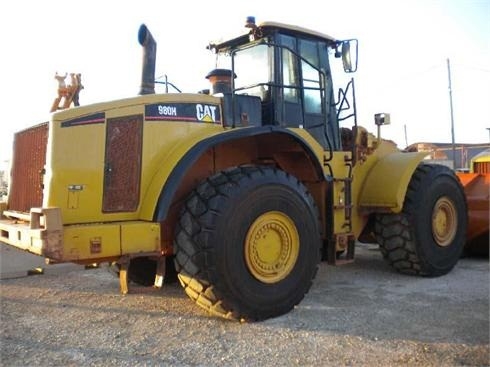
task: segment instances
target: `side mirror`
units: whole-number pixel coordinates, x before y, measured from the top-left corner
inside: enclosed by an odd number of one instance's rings
[[[341,53],[344,71],[348,73],[352,73],[357,71],[358,59],[358,39],[352,39],[350,40],[342,41],[341,46]]]

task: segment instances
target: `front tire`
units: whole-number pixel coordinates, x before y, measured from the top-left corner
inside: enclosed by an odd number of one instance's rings
[[[305,186],[296,179],[283,171],[266,167],[240,167],[221,172],[204,181],[189,197],[180,218],[174,244],[176,268],[179,273],[178,277],[188,296],[200,306],[212,313],[226,318],[247,321],[255,321],[277,316],[286,313],[302,300],[309,289],[316,274],[319,261],[321,244],[317,209]]]
[[[400,273],[428,276],[439,276],[448,273],[456,264],[460,257],[464,247],[467,223],[467,207],[463,188],[454,173],[446,166],[421,164],[414,173],[408,187],[402,212],[398,214],[380,214],[376,216],[375,233],[384,258]]]

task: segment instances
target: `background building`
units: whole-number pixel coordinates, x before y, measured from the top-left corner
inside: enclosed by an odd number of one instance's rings
[[[406,151],[415,152],[427,152],[428,156],[426,159],[437,161],[437,163],[443,164],[457,170],[467,170],[470,166],[471,159],[480,153],[490,148],[490,143],[472,144],[455,144],[453,153],[453,145],[450,143],[441,143],[421,142],[409,145],[406,149]]]

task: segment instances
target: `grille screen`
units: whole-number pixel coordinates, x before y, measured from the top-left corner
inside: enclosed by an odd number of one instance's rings
[[[8,203],[9,210],[28,212],[33,207],[41,207],[43,199],[42,184],[42,174],[46,161],[46,152],[48,133],[48,124],[47,122],[19,132],[14,135],[14,146],[11,175]]]
[[[134,211],[138,208],[140,187],[143,122],[143,115],[135,115],[109,119],[107,121],[106,149],[105,158],[104,186],[103,201],[103,212],[113,212]]]

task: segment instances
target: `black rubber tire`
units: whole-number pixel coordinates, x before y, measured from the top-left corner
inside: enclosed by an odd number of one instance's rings
[[[463,188],[453,171],[442,165],[420,164],[412,176],[405,198],[402,212],[398,214],[377,214],[375,225],[375,234],[384,258],[400,273],[433,277],[443,275],[451,271],[458,261],[464,248],[467,223],[467,206]],[[455,209],[457,227],[453,237],[445,246],[438,245],[433,232],[432,217],[434,208],[439,199],[450,201]]]
[[[176,268],[181,283],[189,297],[202,307],[211,313],[225,318],[243,321],[256,321],[281,315],[288,312],[303,299],[309,289],[316,274],[320,260],[321,243],[317,208],[312,197],[304,185],[294,177],[280,170],[267,167],[240,167],[227,170],[210,177],[199,185],[192,193],[186,202],[179,221],[174,245]],[[299,253],[292,269],[283,280],[267,284],[257,279],[247,267],[245,256],[245,238],[250,227],[259,216],[273,211],[284,213],[291,219],[299,235]]]

